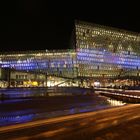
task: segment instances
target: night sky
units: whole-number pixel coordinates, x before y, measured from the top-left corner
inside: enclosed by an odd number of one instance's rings
[[[105,2],[98,0],[98,2],[93,1],[92,3],[88,1],[67,1],[63,2],[59,0],[59,2],[54,1],[50,3],[46,0],[20,0],[15,2],[11,1],[6,1],[2,4],[0,4],[0,19],[1,24],[0,37],[0,51],[13,51],[26,50],[61,49],[65,49],[69,48],[71,34],[74,26],[74,19],[82,20],[99,24],[104,25],[126,29],[131,31],[140,32],[140,11],[139,4],[135,3],[134,4],[127,1],[123,3],[121,2],[115,3],[115,1],[109,2]]]

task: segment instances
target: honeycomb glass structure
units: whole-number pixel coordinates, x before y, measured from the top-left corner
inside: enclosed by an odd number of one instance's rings
[[[25,71],[29,71],[47,74],[47,75],[51,75],[63,77],[75,77],[77,76],[76,59],[76,53],[72,50],[59,50],[47,51],[43,50],[45,51],[33,51],[17,52],[0,54],[0,62],[1,68],[8,68]]]
[[[137,76],[139,75],[140,63],[140,37],[138,33],[129,32],[127,31],[109,27],[97,25],[79,21],[77,21],[75,25],[76,31],[76,49],[78,68],[78,76],[87,77],[91,77],[100,78],[104,77],[109,78],[116,78],[123,77],[125,78]]]
[[[0,68],[8,68],[25,71],[33,71],[41,73],[45,73],[48,75],[52,75],[61,77],[72,78],[87,78],[100,79],[104,78],[109,79],[119,79],[123,78],[124,79],[139,78],[140,72],[140,35],[137,33],[131,32],[110,27],[102,26],[85,22],[79,21],[75,21],[75,27],[73,37],[73,44],[72,49],[66,50],[54,50],[50,51],[46,50],[36,51],[12,52],[8,53],[8,52],[0,54]]]

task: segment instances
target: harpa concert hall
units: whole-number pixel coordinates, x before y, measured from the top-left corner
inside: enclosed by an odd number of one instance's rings
[[[8,53],[7,52],[0,54],[0,87],[11,87],[48,86],[67,86],[71,85],[84,86],[99,86],[103,87],[124,85],[125,86],[136,86],[140,85],[140,34],[120,29],[98,25],[81,21],[76,21],[72,36],[71,49],[67,50],[55,50],[51,51],[45,50],[37,51],[15,52]]]

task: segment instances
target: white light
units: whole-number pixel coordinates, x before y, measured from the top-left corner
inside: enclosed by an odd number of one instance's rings
[[[21,60],[19,60],[16,62],[20,64],[21,62]]]
[[[119,106],[127,104],[125,103],[124,103],[121,101],[119,101],[111,99],[107,99],[108,102],[113,106]]]
[[[94,82],[94,86],[97,87],[101,86],[100,85],[100,82]]]

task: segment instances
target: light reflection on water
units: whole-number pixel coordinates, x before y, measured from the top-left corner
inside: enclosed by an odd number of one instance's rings
[[[22,98],[37,97],[41,97],[56,96],[56,95],[59,96],[64,96],[69,95],[67,96],[76,95],[84,95],[88,93],[89,93],[93,94],[93,90],[91,89],[86,88],[72,87],[67,87],[55,88],[51,87],[53,88],[22,88],[22,90],[18,88],[8,89],[0,89],[0,99],[13,99]]]
[[[0,100],[0,104],[13,103],[21,102],[22,101],[28,101],[33,99],[11,99],[13,100],[10,99],[8,100]]]
[[[0,117],[0,126],[8,125],[12,124],[21,123],[27,122],[39,119],[50,118],[66,115],[68,115],[78,113],[93,111],[99,110],[112,107],[115,106],[120,106],[125,105],[125,103],[107,98],[107,100],[99,104],[94,105],[88,104],[81,105],[78,107],[73,107],[69,109],[53,111],[51,112],[37,113],[32,113],[37,111],[35,110],[25,110],[3,113],[5,114],[0,113],[1,114]]]
[[[39,119],[49,118],[72,114],[86,112],[98,110],[108,108],[110,107],[124,105],[125,103],[107,98],[101,97],[98,98],[105,98],[96,104],[95,102],[93,104],[89,102],[78,103],[73,105],[71,105],[71,108],[63,110],[63,109],[55,111],[51,111],[42,113],[36,113],[39,111],[36,109],[29,109],[16,111],[10,112],[4,112],[0,111],[0,126],[7,125],[15,124],[18,123],[22,123],[31,121]],[[44,96],[48,95],[50,96],[54,96],[57,94],[52,92],[51,92],[48,94],[46,90],[46,89],[37,90],[35,89],[24,90],[20,91],[19,89],[15,89],[9,90],[1,90],[1,94],[3,93],[7,96],[12,98],[16,97],[20,97],[39,96]],[[31,99],[27,99],[21,98],[23,99],[2,100],[0,100],[0,104],[16,103],[22,101],[33,100]],[[63,89],[63,94],[66,93],[69,95],[70,95],[69,91],[70,91],[75,94],[83,93],[84,94],[86,90],[84,89],[72,89],[74,90]],[[58,93],[61,95],[62,95],[62,93]]]
[[[21,123],[32,121],[34,117],[34,114],[31,114],[27,115],[17,116],[11,117],[13,116],[9,117],[6,117],[0,118],[0,126],[8,125],[12,124]]]
[[[29,114],[33,113],[34,110],[32,109],[28,109],[24,110],[14,111],[4,112],[0,112],[0,118],[12,117],[21,116],[27,114]]]
[[[115,100],[108,98],[107,101],[111,106],[121,106],[127,104],[122,101]]]
[[[49,93],[47,93],[47,89],[46,88],[38,89],[25,89],[27,88],[20,90],[22,89],[17,89],[19,88],[15,89],[0,89],[0,95],[4,94],[3,95],[4,97],[13,99],[14,98],[18,98],[29,97],[33,97],[33,96],[35,97],[38,96],[36,97],[41,96],[45,96]]]
[[[0,126],[13,124],[18,123],[22,123],[27,122],[33,120],[34,116],[34,114],[32,114],[33,110],[32,109],[28,109],[26,110],[15,111],[9,112],[0,112]]]

